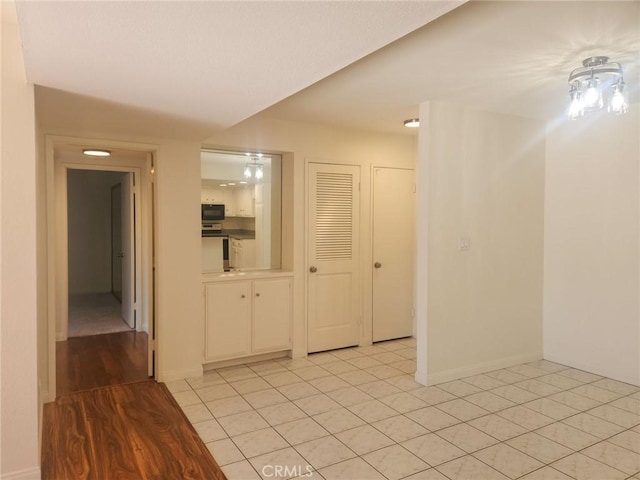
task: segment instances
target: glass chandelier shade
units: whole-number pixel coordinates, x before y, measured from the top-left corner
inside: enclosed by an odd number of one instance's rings
[[[608,112],[622,114],[628,112],[628,103],[622,69],[618,63],[608,62],[608,57],[597,56],[585,59],[582,67],[573,70],[568,78],[570,102],[568,113],[569,119],[576,119],[588,112],[601,110],[606,103]]]
[[[246,163],[244,167],[243,173],[245,178],[248,179],[255,178],[256,180],[260,180],[263,178],[264,174],[263,168],[263,164],[257,163],[257,159],[253,158],[253,163]]]

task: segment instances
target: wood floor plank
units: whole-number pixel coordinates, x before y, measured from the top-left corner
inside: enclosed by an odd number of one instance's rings
[[[92,452],[90,438],[87,432],[83,404],[72,398],[63,397],[51,407],[45,410],[45,418],[49,415],[53,416],[50,422],[44,422],[43,437],[51,437],[51,443],[43,442],[43,452],[47,452],[42,460],[43,470],[51,474],[46,478],[57,479],[67,479],[90,480],[96,479],[91,467],[95,462]],[[59,456],[60,449],[65,452],[65,456]],[[64,424],[64,429],[58,427]]]
[[[138,403],[142,408],[135,409],[127,408],[123,388],[113,390],[115,395],[122,395],[123,400],[118,403],[123,409],[121,413],[132,427],[128,430],[132,444],[136,445],[135,454],[138,455],[139,465],[150,467],[143,472],[143,477],[152,479],[177,478],[188,480],[194,480],[204,478],[221,478],[213,476],[207,471],[203,469],[203,465],[207,465],[210,454],[187,420],[183,416],[179,407],[166,389],[158,384],[149,384],[144,392],[140,389],[136,393],[136,398],[128,401]],[[168,458],[162,455],[157,445],[168,446],[172,450],[180,447],[185,453],[178,458]],[[159,408],[160,405],[165,406],[171,405],[171,415],[166,407]],[[180,445],[176,444],[176,439],[180,439]],[[148,428],[148,425],[154,425],[153,429]]]
[[[226,480],[223,473],[164,384],[148,381],[112,386],[66,395],[45,406],[42,458],[42,479],[47,480],[110,480],[114,479],[133,480],[143,479]]]
[[[128,331],[117,333],[71,338],[63,342],[57,342],[57,357],[56,361],[57,381],[57,394],[62,395],[109,385],[141,381],[148,378],[147,363],[148,335],[143,332]]]
[[[123,418],[119,415],[117,406],[114,402],[109,389],[97,389],[86,393],[83,397],[82,401],[84,405],[88,432],[90,433],[93,456],[100,459],[93,467],[97,478],[115,478],[125,480],[135,480],[143,478],[138,470],[132,450],[126,447],[128,443],[128,438],[126,432],[128,427],[124,422]]]

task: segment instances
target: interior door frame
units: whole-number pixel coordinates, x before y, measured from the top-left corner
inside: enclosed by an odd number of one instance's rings
[[[59,295],[58,300],[60,304],[60,316],[56,325],[56,341],[64,341],[68,339],[68,248],[68,237],[67,180],[67,171],[72,170],[85,170],[130,173],[140,178],[141,169],[137,167],[110,165],[103,160],[90,160],[85,163],[80,163],[65,161],[55,161],[56,176],[58,192],[61,197],[58,203],[60,208],[56,212],[57,223],[64,235],[60,235],[58,239],[59,245],[58,255],[64,259],[59,265],[58,279],[60,283],[57,287]],[[128,257],[127,261],[135,260],[135,265],[132,265],[134,271],[142,272],[142,256],[143,242],[136,242],[134,259]],[[142,298],[142,275],[137,275],[133,285],[131,299]],[[141,221],[134,221],[134,230],[137,238],[141,238]],[[134,207],[136,211],[140,211],[140,198],[137,194]],[[142,301],[138,307],[133,300],[133,310],[139,309],[141,314],[144,310]],[[144,327],[143,323],[139,321],[136,331],[143,331]]]
[[[114,219],[114,194],[116,189],[118,190],[120,197],[122,194],[122,184],[121,182],[111,186],[111,292],[113,296],[117,298],[120,303],[122,303],[122,293],[120,290],[120,298],[116,293],[114,282],[114,260],[113,256],[114,250],[113,251],[114,235],[113,236],[114,230],[113,226],[115,225]],[[120,223],[122,220],[120,217]]]
[[[48,135],[45,139],[46,182],[47,202],[47,314],[48,382],[45,401],[53,401],[56,397],[56,341],[66,339],[68,334],[68,265],[67,170],[72,169],[135,172],[140,194],[136,202],[139,206],[139,220],[135,227],[139,239],[138,271],[140,315],[139,329],[148,331],[149,359],[158,358],[154,353],[156,342],[156,306],[157,276],[154,272],[155,268],[154,252],[157,234],[154,218],[157,198],[153,193],[154,161],[158,149],[155,145]],[[55,148],[66,146],[100,149],[121,149],[146,153],[146,159],[85,157],[72,160],[55,159]],[[155,363],[151,360],[148,366],[150,378],[155,376]]]

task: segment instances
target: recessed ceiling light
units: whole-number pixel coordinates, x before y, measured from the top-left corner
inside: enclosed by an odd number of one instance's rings
[[[420,123],[419,119],[418,118],[415,118],[407,120],[404,121],[404,125],[405,127],[414,128],[419,127]]]
[[[247,182],[245,181],[241,181],[238,183],[243,184],[247,184]]]
[[[107,157],[111,155],[111,152],[107,150],[95,149],[83,149],[83,154],[88,156]]]
[[[220,187],[225,187],[228,185],[226,184],[222,183],[224,184],[219,184]]]
[[[234,186],[237,184],[233,182],[229,182],[228,185],[230,186]]]

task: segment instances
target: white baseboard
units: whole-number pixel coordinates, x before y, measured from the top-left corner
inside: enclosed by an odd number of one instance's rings
[[[520,364],[540,360],[544,357],[541,352],[539,353],[534,353],[502,358],[483,363],[470,365],[468,366],[431,374],[427,374],[426,385],[433,385],[487,372],[499,369],[506,368]],[[416,373],[416,381],[420,382],[417,378]]]
[[[415,381],[423,385],[427,385],[428,380],[428,376],[425,372],[417,371],[416,370],[414,377]]]
[[[173,370],[162,373],[158,375],[156,379],[160,382],[168,382],[180,380],[188,378],[197,377],[203,375],[203,369],[201,365],[192,368],[179,370]]]
[[[0,478],[3,480],[41,480],[41,471],[40,467],[34,467],[29,469],[3,474]]]
[[[570,358],[565,358],[561,356],[552,355],[545,353],[543,358],[546,360],[570,367],[606,377],[636,386],[640,386],[640,378],[635,378],[622,374],[617,369],[611,370],[604,368],[600,365],[587,365],[580,362],[576,362]]]

